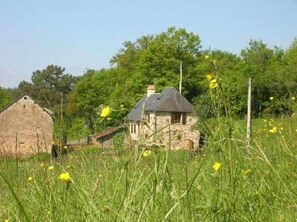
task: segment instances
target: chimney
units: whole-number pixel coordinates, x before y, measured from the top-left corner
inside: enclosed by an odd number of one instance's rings
[[[147,90],[147,97],[149,97],[153,94],[155,93],[155,86],[153,85],[148,85]]]

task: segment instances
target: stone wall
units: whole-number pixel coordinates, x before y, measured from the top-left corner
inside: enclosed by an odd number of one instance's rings
[[[53,120],[49,113],[47,112],[38,105],[28,96],[24,96],[11,105],[6,109],[0,113],[0,155],[26,155],[35,153],[40,152],[51,152],[52,140]]]
[[[160,112],[156,113],[150,112],[152,113],[147,113],[140,127],[140,134],[139,138],[140,138],[148,144],[153,144],[162,145],[169,149],[175,150],[184,149],[191,149],[198,148],[199,144],[200,132],[197,130],[193,130],[192,127],[197,122],[197,118],[192,116],[187,113],[186,116],[186,124],[179,123],[171,124],[171,112]]]

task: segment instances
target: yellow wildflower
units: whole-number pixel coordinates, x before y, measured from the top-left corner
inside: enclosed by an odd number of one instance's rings
[[[209,87],[212,89],[217,88],[218,84],[217,79],[213,78],[215,79],[213,79],[210,81],[209,82]]]
[[[9,222],[9,219],[5,219],[4,222]]]
[[[63,172],[65,173],[61,173],[58,178],[62,181],[64,182],[68,182],[70,179],[70,174],[67,172]]]
[[[144,158],[145,157],[149,157],[147,156],[151,155],[151,150],[145,150],[143,153]]]
[[[209,59],[209,56],[207,55],[205,55],[205,59]]]
[[[41,164],[40,162],[40,166],[42,169],[45,165],[43,161]]]
[[[208,81],[212,81],[210,80],[214,79],[214,76],[210,74],[207,74],[206,77]]]
[[[271,96],[269,99],[272,100],[275,98]]]
[[[27,181],[31,182],[33,179],[33,177],[31,176],[27,178]]]
[[[213,169],[216,171],[220,170],[220,169],[222,165],[221,163],[217,162],[215,162],[213,166]]]
[[[273,134],[277,133],[277,129],[278,128],[274,127],[268,131]]]
[[[294,101],[297,99],[295,98],[297,97],[293,96],[290,98]]]
[[[68,155],[69,159],[74,159],[74,156],[70,154]]]
[[[54,166],[52,165],[48,167],[48,170],[53,170],[54,168]]]
[[[244,176],[247,176],[251,175],[252,171],[253,170],[248,169],[247,170],[243,170],[242,173]]]
[[[105,118],[110,116],[112,112],[112,109],[108,106],[107,106],[103,108],[100,115],[101,117]]]

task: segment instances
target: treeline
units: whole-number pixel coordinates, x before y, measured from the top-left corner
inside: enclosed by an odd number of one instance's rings
[[[224,106],[228,106],[228,114],[235,117],[242,117],[246,115],[247,103],[247,86],[248,78],[252,78],[252,112],[254,117],[260,117],[266,115],[289,115],[293,113],[296,107],[295,102],[297,95],[297,39],[293,40],[291,46],[286,50],[276,47],[270,48],[260,40],[251,40],[246,48],[238,55],[218,50],[203,50],[199,36],[182,28],[178,29],[170,26],[166,31],[156,35],[142,36],[134,42],[127,41],[119,51],[111,60],[111,68],[99,70],[89,70],[78,77],[65,73],[65,69],[51,64],[43,70],[34,71],[30,82],[22,81],[16,89],[10,89],[0,88],[0,109],[4,107],[22,94],[27,93],[41,105],[53,110],[56,115],[56,132],[62,131],[66,135],[74,137],[76,133],[81,134],[93,133],[114,125],[121,123],[123,118],[135,103],[146,91],[147,85],[152,84],[156,86],[157,91],[161,91],[165,86],[173,86],[178,88],[180,76],[180,64],[182,63],[183,82],[182,87],[182,92],[185,97],[194,104],[200,117],[210,117],[214,116],[214,110],[222,115],[226,115],[226,107],[217,108],[210,97],[219,94],[212,91],[219,90],[220,98],[224,100]],[[113,108],[112,119],[100,119],[98,113],[105,104]],[[219,89],[215,87],[210,87],[207,76],[211,76],[216,79]]]

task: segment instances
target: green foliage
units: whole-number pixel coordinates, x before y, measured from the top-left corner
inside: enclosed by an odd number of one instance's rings
[[[286,51],[284,60],[286,65],[284,68],[283,76],[285,84],[289,92],[290,96],[296,96],[297,94],[297,39],[294,39],[294,40],[288,50]]]
[[[274,50],[268,48],[262,41],[251,41],[248,48],[246,50],[242,50],[241,54],[243,61],[243,71],[247,77],[251,77],[253,82],[253,93],[252,91],[253,102],[252,106],[254,115],[257,116],[262,115],[262,113],[267,107],[267,102],[271,96],[280,101],[289,98],[289,91],[285,82],[289,80],[283,79],[284,61],[284,52],[276,47]],[[274,114],[278,114],[278,110],[282,113],[290,111],[282,103],[278,103],[281,107],[275,107]]]
[[[291,46],[286,50],[275,47],[270,49],[262,40],[251,40],[246,48],[242,50],[239,56],[218,50],[202,50],[200,36],[181,28],[169,27],[166,31],[156,34],[143,36],[134,41],[127,41],[123,43],[123,47],[111,58],[111,68],[100,70],[88,70],[80,77],[76,78],[68,74],[64,74],[65,69],[51,64],[43,70],[33,72],[31,84],[25,81],[21,82],[16,90],[14,98],[25,92],[29,93],[39,104],[55,111],[57,121],[63,114],[63,132],[57,131],[57,134],[73,135],[72,128],[76,128],[75,120],[80,119],[87,128],[89,133],[94,133],[121,124],[123,118],[135,104],[146,92],[147,85],[154,84],[158,93],[165,87],[170,86],[178,88],[180,77],[180,68],[181,62],[183,75],[182,94],[196,106],[197,113],[203,117],[215,117],[218,113],[222,116],[245,117],[247,107],[247,86],[248,78],[252,78],[252,112],[254,117],[281,115],[290,115],[296,111],[296,102],[290,98],[297,97],[297,39],[293,40]],[[103,106],[110,106],[114,110],[112,118],[101,120],[98,114]],[[209,83],[205,77],[211,73],[219,82],[219,90],[210,90]],[[212,97],[221,96],[218,94],[223,94],[224,101],[214,103]],[[275,97],[272,104],[270,97]],[[5,106],[0,100],[0,106]]]
[[[68,128],[68,138],[71,140],[80,141],[78,140],[83,139],[87,138],[90,133],[88,128],[86,124],[84,119],[80,117],[77,117],[71,121],[71,125]],[[59,129],[57,129],[57,137],[60,133],[59,132]],[[59,124],[56,124],[57,127],[59,127]]]
[[[65,68],[60,67],[55,65],[48,65],[45,69],[41,70],[36,70],[32,75],[31,79],[33,83],[29,83],[25,81],[20,83],[16,94],[20,95],[24,93],[28,93],[35,100],[41,105],[50,109],[56,113],[60,113],[61,100],[64,99],[64,103],[67,104],[67,95],[72,91],[76,78],[68,74],[64,74]]]
[[[92,134],[95,130],[95,122],[98,116],[98,108],[105,103],[107,99],[110,92],[110,87],[108,83],[108,72],[104,70],[99,71],[89,70],[82,76],[80,81],[76,84],[70,98],[71,98],[71,106],[69,111],[71,115],[78,117],[83,117]]]
[[[0,110],[4,109],[4,107],[5,109],[7,105],[12,102],[12,96],[9,90],[4,88],[0,87]]]
[[[200,45],[200,38],[193,33],[189,33],[184,29],[178,29],[171,27],[164,32],[158,35],[146,36],[140,38],[134,43],[130,42],[126,42],[123,49],[112,59],[112,64],[117,65],[113,72],[121,76],[121,86],[124,86],[121,91],[130,96],[137,95],[138,99],[145,91],[148,84],[154,83],[158,91],[163,89],[166,86],[173,86],[177,87],[179,82],[180,62],[183,62],[184,82],[185,95],[189,94],[187,85],[193,84],[193,78],[195,75],[195,67],[199,53]],[[193,95],[189,95],[189,97],[193,97]]]

